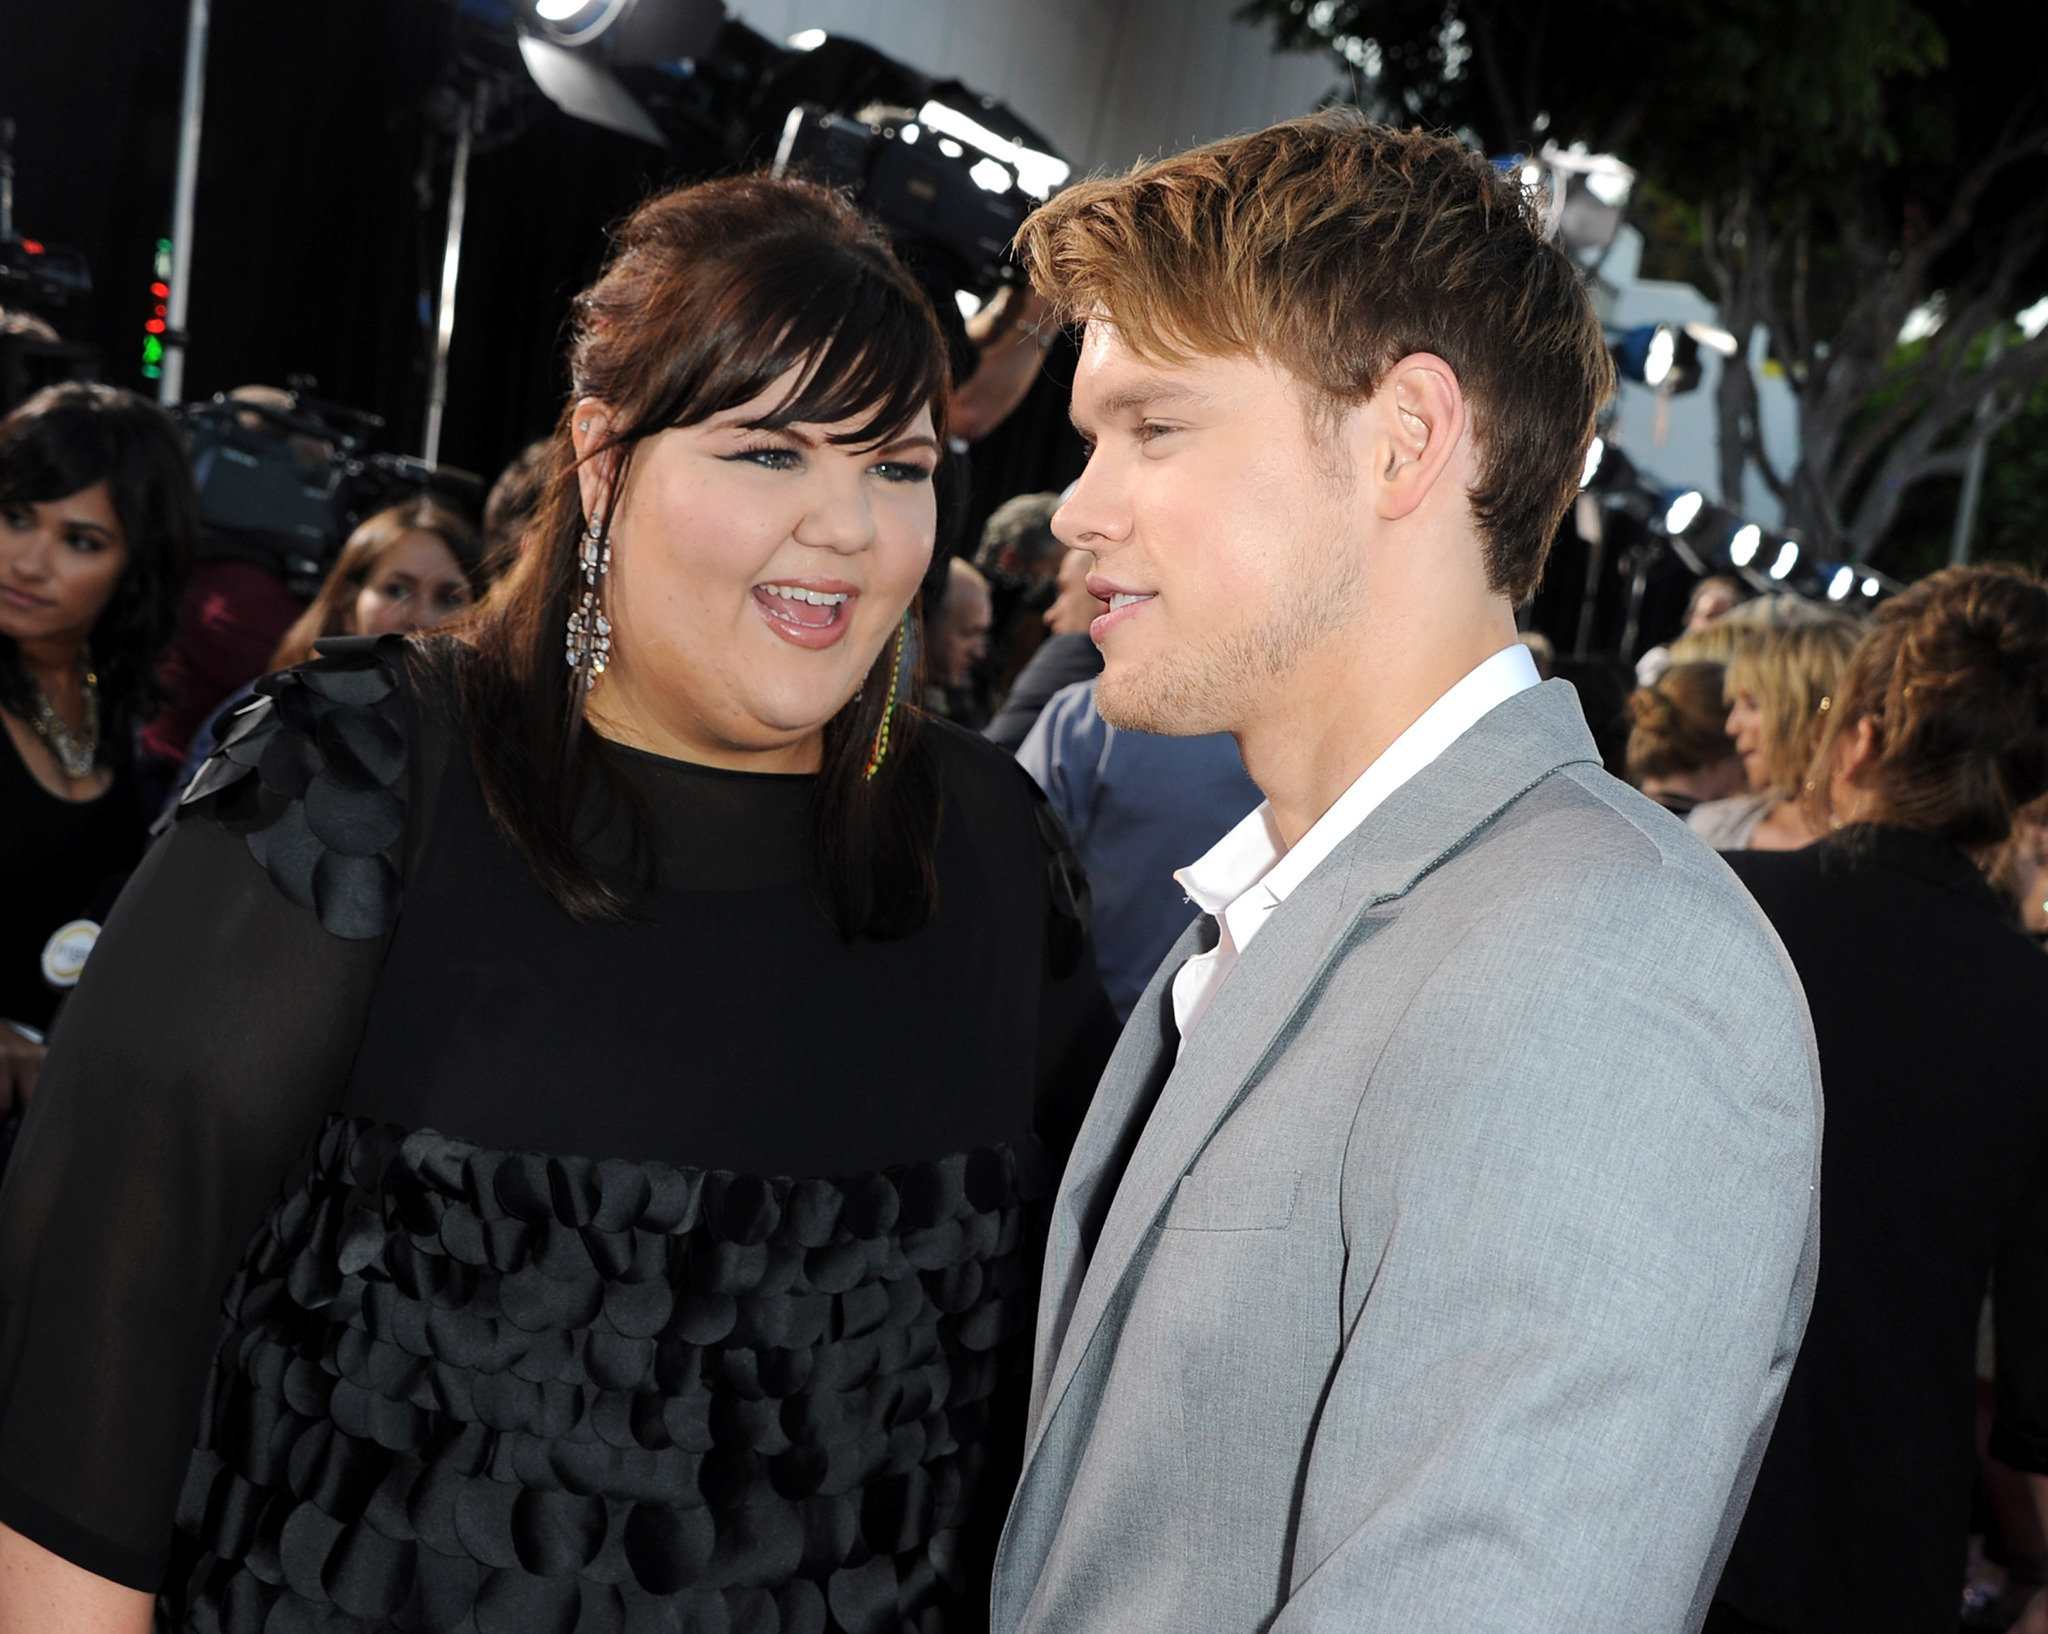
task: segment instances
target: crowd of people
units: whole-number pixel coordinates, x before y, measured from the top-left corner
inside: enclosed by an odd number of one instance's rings
[[[875,226],[828,190],[749,176],[676,189],[640,206],[575,308],[561,423],[509,465],[477,519],[425,493],[362,519],[309,602],[195,555],[201,515],[176,422],[129,392],[50,387],[0,420],[0,1163],[0,1629],[347,1629],[1598,1628],[1781,1634],[1955,1629],[1967,1591],[2048,1632],[2048,1126],[2032,1051],[2048,987],[2048,587],[2016,568],[1951,567],[1860,616],[1713,577],[1636,672],[1623,785],[1607,777],[1540,632],[1515,630],[1612,376],[1576,279],[1493,172],[1450,144],[1330,114],[1074,189],[1025,229],[1034,314],[1087,323],[1074,407],[1092,455],[1074,489],[1007,498],[973,550],[929,572],[950,411],[977,414],[928,299]]]

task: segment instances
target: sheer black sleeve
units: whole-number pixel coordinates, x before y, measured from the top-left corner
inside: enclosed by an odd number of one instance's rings
[[[59,1026],[0,1199],[0,1522],[97,1575],[146,1591],[159,1586],[227,1283],[279,1187],[343,1088],[396,911],[410,732],[393,673],[366,645],[341,659],[265,683],[272,696],[242,720],[118,901]]]

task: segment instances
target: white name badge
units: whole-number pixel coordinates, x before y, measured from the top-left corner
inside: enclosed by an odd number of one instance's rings
[[[63,924],[46,942],[41,955],[41,970],[46,981],[52,986],[67,988],[76,985],[100,932],[100,926],[92,921],[80,919]]]

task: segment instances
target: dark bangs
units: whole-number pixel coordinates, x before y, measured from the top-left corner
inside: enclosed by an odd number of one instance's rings
[[[643,407],[598,377],[607,371],[578,369],[577,391],[628,406],[627,428],[618,440],[629,444],[662,429],[693,425],[759,397],[794,371],[798,382],[772,412],[748,423],[754,428],[778,430],[796,423],[854,425],[831,440],[858,448],[883,443],[907,428],[922,408],[930,408],[936,433],[943,441],[950,374],[946,343],[926,301],[902,271],[863,244],[823,243],[805,234],[776,245],[751,244],[699,281],[690,301],[695,321],[657,338],[668,342],[669,364],[650,371],[655,393]],[[607,314],[594,310],[585,319],[601,334]],[[633,328],[653,328],[643,310]]]

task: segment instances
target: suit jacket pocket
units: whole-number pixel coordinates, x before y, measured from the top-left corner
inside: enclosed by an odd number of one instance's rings
[[[1299,1170],[1215,1170],[1199,1167],[1181,1178],[1163,1226],[1170,1230],[1223,1231],[1285,1230],[1292,1219],[1301,1178]]]

